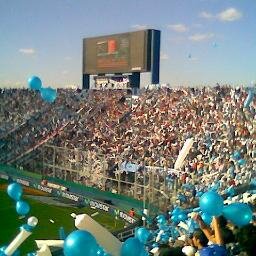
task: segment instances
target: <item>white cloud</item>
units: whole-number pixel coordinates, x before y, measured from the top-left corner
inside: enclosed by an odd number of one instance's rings
[[[192,24],[192,27],[198,28],[202,28],[203,26],[203,25],[199,23],[196,23]]]
[[[215,15],[206,11],[202,11],[199,15],[199,17],[207,19],[217,19],[221,21],[227,22],[231,22],[240,19],[242,17],[242,13],[236,9],[234,8],[229,8]]]
[[[208,12],[204,11],[199,14],[199,15],[201,18],[210,19],[214,18],[214,15]]]
[[[168,40],[172,43],[179,44],[186,41],[186,37],[182,36],[174,36],[176,37],[172,37]]]
[[[161,60],[165,60],[169,59],[169,57],[166,53],[162,52],[160,54],[160,58]]]
[[[188,27],[186,25],[182,24],[171,24],[167,26],[168,28],[176,32],[182,33],[188,31]]]
[[[230,22],[233,21],[240,19],[242,17],[242,13],[237,10],[238,9],[233,8],[229,8],[224,11],[220,12],[217,16],[219,20],[224,21]]]
[[[197,33],[199,34],[196,34],[189,36],[189,40],[197,42],[209,40],[210,38],[214,37],[214,34],[213,33],[209,33],[201,34]]]
[[[36,49],[30,48],[21,48],[20,47],[19,52],[25,55],[34,55],[36,51],[34,50]]]
[[[139,30],[143,30],[148,28],[148,26],[147,25],[143,25],[138,24],[130,26],[134,29]]]

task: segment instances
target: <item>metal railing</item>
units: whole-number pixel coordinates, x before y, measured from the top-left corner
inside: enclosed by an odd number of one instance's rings
[[[158,210],[156,209],[165,209],[169,204],[174,202],[179,185],[176,179],[174,180],[170,187],[170,185],[166,178],[171,172],[177,172],[175,170],[158,167],[143,166],[139,172],[127,173],[121,169],[121,162],[115,171],[111,170],[112,166],[109,166],[107,160],[103,154],[89,151],[83,151],[80,149],[71,149],[49,145],[44,145],[37,149],[38,155],[28,163],[22,166],[24,169],[34,171],[35,170],[43,175],[74,182],[88,186],[97,188],[101,190],[123,195],[139,200],[143,203],[143,208],[149,208],[150,215],[154,215]]]

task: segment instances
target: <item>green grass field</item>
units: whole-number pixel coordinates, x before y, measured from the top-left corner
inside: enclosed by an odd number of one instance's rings
[[[80,208],[52,206],[24,197],[24,199],[30,204],[31,210],[29,216],[35,216],[38,218],[39,222],[34,232],[20,248],[21,255],[26,255],[26,253],[34,251],[37,249],[34,240],[43,239],[59,239],[59,228],[63,226],[67,235],[70,231],[75,230],[74,221],[70,215],[73,212],[77,214],[86,213],[90,215],[97,211],[100,213],[92,218],[111,231],[122,229],[125,224],[123,220],[115,220],[114,216],[107,214],[104,212],[88,208]],[[8,245],[11,241],[18,233],[21,225],[26,223],[26,219],[20,220],[15,208],[15,202],[9,198],[6,192],[0,190],[0,246]],[[54,220],[54,224],[50,222],[50,219]]]

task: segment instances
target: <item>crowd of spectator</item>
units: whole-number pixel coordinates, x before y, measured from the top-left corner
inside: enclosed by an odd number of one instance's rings
[[[183,207],[189,207],[198,203],[198,196],[210,188],[225,196],[234,196],[237,192],[232,191],[255,180],[256,160],[256,108],[255,99],[248,108],[244,108],[243,103],[248,93],[242,88],[234,88],[226,86],[217,86],[205,88],[160,88],[152,90],[142,90],[138,96],[133,96],[129,90],[92,90],[88,91],[72,90],[58,90],[57,100],[52,104],[47,104],[34,92],[27,90],[0,89],[0,153],[0,161],[9,163],[46,142],[52,145],[70,150],[71,154],[58,154],[55,160],[55,164],[63,164],[70,163],[70,167],[78,167],[81,172],[80,176],[58,170],[56,175],[61,178],[69,179],[102,189],[127,194],[134,196],[137,192],[129,193],[141,185],[140,197],[136,197],[142,200],[146,185],[153,185],[159,192],[163,192],[168,197],[176,190],[176,203]],[[193,138],[194,143],[181,169],[174,170],[174,164],[184,143],[189,138]],[[198,231],[193,238],[202,248],[206,246],[203,234]],[[233,241],[242,243],[243,235],[239,235],[240,230]],[[118,178],[125,182],[121,186],[112,181]],[[169,247],[166,253],[161,255],[172,255]],[[89,168],[85,168],[84,163],[85,158]],[[251,230],[249,226],[244,232]],[[48,156],[53,156],[50,150]],[[250,251],[246,255],[253,255]],[[255,226],[252,229],[255,235]],[[207,241],[212,241],[209,236]],[[220,245],[227,243],[222,241]],[[146,198],[150,196],[149,192]]]
[[[255,157],[256,153],[255,102],[247,109],[243,108],[243,103],[246,97],[246,91],[240,88],[222,87],[218,86],[213,88],[169,88],[165,87],[154,90],[141,91],[140,95],[135,97],[125,90],[92,90],[88,92],[84,92],[73,90],[59,90],[56,102],[50,105],[43,102],[36,92],[25,90],[1,90],[1,124],[12,124],[15,130],[8,135],[8,131],[3,130],[1,143],[7,142],[6,146],[1,148],[10,155],[6,157],[2,153],[1,160],[9,160],[16,157],[39,144],[54,137],[51,143],[56,146],[90,152],[88,160],[95,163],[99,155],[103,155],[107,163],[107,175],[112,178],[116,178],[121,173],[123,180],[133,183],[136,175],[125,167],[132,164],[137,172],[137,181],[141,184],[148,182],[148,178],[143,181],[143,176],[146,172],[143,166],[150,166],[154,173],[155,179],[159,184],[158,189],[163,190],[161,183],[165,183],[164,187],[165,191],[172,191],[174,187],[183,189],[177,192],[191,198],[191,194],[204,190],[205,184],[224,190],[229,186],[235,186],[249,182],[253,177],[256,166]],[[85,184],[115,191],[117,184],[112,182],[102,185],[102,166],[98,165],[85,176]],[[182,168],[178,174],[171,171],[181,148],[187,138],[194,138],[194,144]],[[82,165],[83,157],[73,155],[68,160]],[[181,185],[193,183],[196,191],[187,189]],[[232,154],[238,151],[243,162],[235,159]],[[133,190],[133,186],[129,185],[125,190]],[[179,201],[186,201],[183,195]],[[60,157],[57,162],[63,162]],[[197,182],[203,179],[204,183]]]
[[[39,112],[41,108],[44,108],[48,105],[43,102],[40,99],[36,94],[27,90],[9,89],[0,89],[0,104],[1,108],[0,115],[0,138],[4,136],[13,129],[18,127],[23,124],[26,120],[30,118],[31,115],[34,115]]]
[[[0,116],[1,120],[0,137],[0,147],[1,153],[0,158],[1,162],[9,163],[11,161],[30,150],[32,150],[58,133],[64,128],[78,111],[84,108],[81,103],[80,98],[77,99],[77,95],[71,91],[68,92],[60,90],[57,101],[50,105],[45,103],[39,96],[37,92],[27,90],[23,89],[23,90],[14,89],[10,90],[6,89],[2,89],[0,95],[1,99],[0,100],[1,107]]]
[[[163,88],[156,90],[150,90],[143,92],[140,96],[135,98],[123,91],[108,90],[104,91],[92,91],[89,98],[90,106],[90,115],[75,122],[72,129],[65,130],[53,143],[58,146],[70,148],[76,148],[91,151],[92,155],[103,154],[108,162],[108,175],[115,178],[118,172],[126,173],[126,181],[134,182],[134,173],[128,171],[124,168],[125,164],[134,164],[138,166],[138,177],[143,176],[143,166],[162,167],[154,172],[156,180],[161,181],[163,173],[165,173],[165,180],[170,190],[174,187],[174,181],[180,185],[194,183],[197,191],[203,190],[204,185],[213,186],[218,182],[220,189],[225,190],[227,186],[243,184],[249,182],[253,177],[256,166],[255,157],[255,139],[256,135],[255,128],[255,104],[249,109],[243,109],[243,103],[247,93],[243,90],[226,87],[196,89],[191,88],[173,89]],[[179,175],[170,171],[163,172],[163,169],[172,169],[182,146],[186,139],[191,137],[194,139],[194,144]],[[243,162],[234,159],[232,155],[235,151],[240,151],[240,156]],[[179,191],[182,195],[185,191]],[[202,180],[206,183],[197,182]],[[186,192],[190,198],[189,191]],[[144,179],[140,179],[141,184]],[[133,187],[129,186],[129,190]]]

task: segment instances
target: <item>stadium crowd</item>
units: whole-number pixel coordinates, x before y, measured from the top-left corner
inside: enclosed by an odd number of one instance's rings
[[[88,152],[87,157],[93,163],[99,160],[99,155],[103,155],[107,164],[104,171],[111,179],[121,175],[123,180],[133,183],[136,178],[140,185],[148,182],[147,171],[154,170],[154,184],[168,195],[177,189],[177,203],[184,208],[197,204],[199,195],[211,188],[226,196],[235,196],[233,189],[249,183],[256,179],[256,106],[254,101],[249,108],[244,108],[243,103],[247,95],[244,89],[225,86],[217,86],[213,88],[164,88],[142,91],[138,97],[133,97],[129,91],[117,90],[93,90],[88,92],[59,90],[56,102],[50,105],[42,101],[36,93],[26,90],[16,90],[0,89],[0,100],[0,139],[1,161],[9,161],[47,141],[56,146]],[[192,255],[196,253],[182,254],[181,247],[191,244],[199,249],[199,255],[229,255],[223,251],[213,254],[213,250],[207,249],[209,254],[203,254],[202,249],[207,247],[209,241],[223,245],[232,244],[231,255],[238,255],[243,251],[247,251],[248,256],[255,255],[255,247],[249,237],[255,238],[255,223],[241,229],[230,230],[226,221],[220,224],[228,237],[215,237],[221,232],[214,230],[209,231],[212,235],[205,236],[204,225],[199,217],[196,217],[201,229],[194,233],[192,240],[185,239],[175,241],[179,244],[173,253],[174,241],[168,241],[169,245],[165,243],[160,247],[169,247],[158,250],[159,255]],[[85,178],[77,181],[106,190],[117,191],[115,183],[104,182],[102,174],[102,167],[99,162],[92,168]],[[175,162],[184,143],[189,138],[193,138],[194,142],[193,146],[180,170],[173,170]],[[83,164],[83,155],[78,156],[70,154],[68,159],[58,157],[57,162],[70,161],[75,165]],[[121,189],[123,193],[135,189],[132,184]],[[236,242],[240,243],[240,249],[235,246]],[[126,166],[133,165],[132,171]],[[69,179],[76,179],[70,175]],[[147,180],[142,180],[145,175]]]
[[[0,133],[0,149],[2,152],[0,159],[6,162],[10,161],[27,151],[31,150],[59,132],[62,129],[66,126],[72,116],[78,111],[84,107],[78,99],[77,101],[77,95],[70,91],[68,92],[60,90],[58,100],[52,105],[46,104],[35,92],[26,90],[10,89],[12,90],[5,89],[1,89],[0,94],[0,102],[1,106],[0,117],[1,122]]]
[[[248,182],[252,179],[256,168],[255,155],[256,155],[255,106],[253,102],[249,109],[242,108],[246,93],[243,89],[217,86],[213,88],[182,88],[176,89],[164,88],[143,91],[139,97],[134,98],[125,90],[93,90],[85,95],[82,91],[67,90],[59,90],[57,101],[49,106],[45,103],[33,92],[26,90],[1,90],[1,124],[10,124],[16,128],[16,132],[11,132],[7,140],[7,152],[16,152],[15,156],[32,148],[42,141],[48,141],[51,137],[55,136],[52,144],[61,147],[88,151],[91,162],[96,161],[99,154],[103,155],[108,164],[107,173],[112,178],[116,177],[120,172],[126,181],[134,182],[134,173],[127,170],[126,166],[132,163],[137,171],[139,183],[143,183],[143,166],[160,167],[155,172],[156,180],[161,181],[163,177],[163,169],[168,170],[164,176],[167,189],[172,190],[174,186],[193,183],[197,191],[203,190],[203,185],[198,182],[202,176],[206,184],[212,186],[217,185],[224,190],[228,186],[234,186]],[[194,144],[179,174],[170,171],[174,166],[175,161],[183,144],[187,138],[194,138]],[[103,188],[100,175],[102,168],[94,168],[94,175],[88,174],[94,177],[94,181],[89,185],[99,185]],[[70,155],[70,160],[76,165],[81,164],[83,159]],[[233,153],[238,151],[239,159],[234,158]],[[7,132],[3,129],[1,135],[6,137]],[[64,159],[58,159],[59,163]],[[183,190],[179,193],[184,194]]]
[[[80,118],[72,124],[74,129],[67,129],[55,139],[54,144],[61,147],[74,148],[90,151],[91,160],[96,160],[97,154],[103,154],[108,162],[108,175],[114,178],[120,172],[126,176],[125,181],[134,182],[134,173],[127,171],[126,165],[131,163],[137,165],[138,177],[143,176],[143,166],[159,167],[155,174],[156,180],[161,181],[164,175],[170,190],[174,187],[174,183],[180,187],[185,184],[195,183],[196,192],[204,190],[205,184],[209,186],[218,186],[223,190],[232,185],[235,186],[249,182],[255,175],[256,164],[255,159],[255,104],[249,109],[243,109],[243,103],[247,93],[241,89],[235,89],[228,87],[216,87],[199,89],[188,88],[178,89],[162,89],[145,91],[138,98],[133,99],[123,91],[108,90],[104,91],[92,91],[89,98],[90,112],[89,118]],[[191,136],[194,140],[194,144],[179,175],[171,171],[181,148],[185,140]],[[101,176],[95,180],[95,186],[100,184]],[[233,152],[239,152],[239,159],[234,158]],[[167,176],[163,169],[170,170]],[[197,182],[203,178],[204,184]],[[92,175],[97,178],[97,172]],[[190,198],[190,195],[186,188],[186,192]],[[142,177],[139,183],[143,183]],[[184,194],[183,190],[179,193]]]

